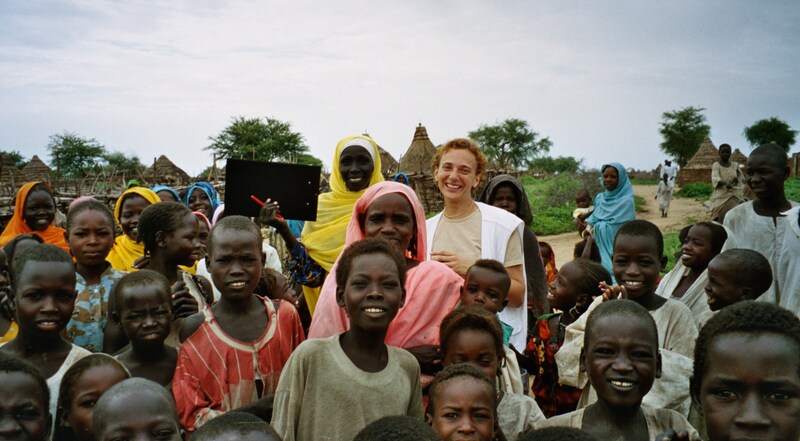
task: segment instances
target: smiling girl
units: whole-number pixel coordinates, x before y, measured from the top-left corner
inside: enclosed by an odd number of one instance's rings
[[[27,183],[20,188],[15,197],[13,216],[0,236],[0,246],[4,246],[17,236],[23,234],[32,233],[41,237],[45,243],[56,245],[69,253],[69,248],[64,238],[64,229],[55,226],[54,221],[56,213],[55,199],[49,185],[43,182],[36,181]]]
[[[132,187],[124,192],[117,200],[114,209],[114,217],[124,234],[117,237],[113,247],[107,258],[114,269],[127,272],[135,270],[134,262],[144,256],[144,245],[137,239],[139,218],[143,210],[152,204],[160,202],[160,198],[152,191],[143,187]]]

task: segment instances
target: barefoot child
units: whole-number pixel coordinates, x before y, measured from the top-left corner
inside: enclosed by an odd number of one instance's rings
[[[470,364],[460,363],[446,368],[437,375],[430,387],[428,404],[425,414],[425,418],[442,440],[451,441],[466,439],[477,441],[496,441],[505,440],[497,427],[497,397],[493,381],[481,370]]]
[[[395,247],[382,239],[371,238],[351,244],[342,254],[336,269],[337,303],[346,309],[350,320],[350,329],[341,334],[326,338],[308,340],[299,346],[284,368],[276,393],[272,425],[285,441],[330,439],[341,440],[351,439],[368,424],[384,416],[395,415],[407,415],[422,418],[422,396],[420,386],[420,368],[415,358],[405,350],[384,344],[386,329],[405,300],[405,261]]]
[[[128,347],[116,357],[130,372],[133,377],[140,377],[148,379],[167,387],[172,381],[178,357],[177,349],[164,343],[170,332],[172,313],[169,283],[163,275],[151,270],[141,270],[126,275],[118,282],[113,292],[115,309],[111,313],[116,326],[124,333],[130,343]]]
[[[66,219],[66,238],[75,262],[77,295],[72,317],[65,330],[66,336],[71,342],[92,352],[97,352],[103,350],[104,329],[108,321],[108,310],[109,295],[114,285],[124,274],[111,266],[106,259],[114,243],[114,218],[108,207],[96,200],[91,199],[80,202],[69,209]]]
[[[721,225],[709,222],[701,222],[692,226],[689,230],[681,248],[681,256],[672,270],[664,276],[656,289],[656,294],[683,302],[691,311],[695,319],[708,312],[708,308],[705,294],[705,287],[708,283],[708,275],[707,268],[710,261],[719,254],[727,238],[727,233]]]
[[[661,373],[662,361],[659,353],[658,334],[655,321],[645,308],[635,302],[627,300],[613,300],[599,305],[589,314],[580,359],[580,369],[588,375],[590,383],[597,394],[597,401],[585,408],[549,419],[536,427],[568,426],[581,429],[601,439],[650,440],[669,427],[695,432],[683,415],[668,409],[652,408],[641,403],[643,399]]]
[[[52,415],[49,412],[48,404],[50,392],[44,378],[38,369],[28,363],[17,358],[0,355],[0,394],[3,398],[0,402],[0,413],[3,417],[0,439],[6,440],[48,441],[50,437]]]
[[[181,441],[182,437],[173,399],[167,390],[154,382],[140,378],[130,378],[114,385],[103,394],[97,402],[93,412],[93,432],[96,441],[108,441],[124,439],[135,440]]]
[[[469,363],[484,371],[489,378],[499,380],[499,367],[504,363],[506,354],[503,349],[502,334],[497,317],[479,306],[462,307],[448,314],[442,322],[440,336],[442,357],[445,368],[458,363]],[[498,424],[507,440],[514,441],[523,433],[532,430],[535,423],[545,420],[545,416],[533,399],[520,393],[511,393],[498,390],[497,418]]]
[[[231,410],[247,411],[268,421],[274,392],[281,372],[291,353],[304,338],[299,316],[292,305],[284,301],[273,301],[253,295],[263,267],[261,256],[261,234],[259,228],[247,218],[240,216],[228,216],[219,221],[212,230],[209,245],[209,270],[221,296],[220,302],[186,319],[181,329],[182,344],[172,386],[182,426],[190,433],[216,416]]]
[[[62,377],[70,366],[90,353],[84,349],[68,342],[61,335],[73,312],[75,297],[75,271],[70,256],[64,251],[56,246],[44,244],[37,244],[15,256],[15,276],[12,286],[12,296],[16,322],[19,326],[19,332],[16,338],[0,347],[0,355],[15,357],[28,362],[37,367],[46,379],[50,392],[49,414],[55,415],[59,387]]]
[[[576,259],[562,266],[557,278],[549,287],[548,302],[550,307],[558,312],[550,313],[539,317],[529,334],[528,342],[520,361],[521,367],[527,370],[534,379],[532,390],[537,402],[547,418],[575,410],[582,390],[559,382],[558,368],[556,364],[555,355],[564,343],[566,328],[583,314],[588,308],[593,298],[603,294],[598,285],[602,282],[611,284],[611,276],[601,264],[584,259]]]
[[[655,294],[659,273],[667,259],[663,254],[663,238],[658,227],[648,221],[636,220],[627,223],[620,228],[613,246],[612,268],[618,285],[611,287],[604,283],[600,284],[607,293],[594,300],[589,311],[608,298],[616,298],[620,293],[649,311],[656,323],[658,331],[658,344],[663,360],[663,375],[656,382],[643,402],[654,408],[671,408],[687,416],[689,408],[688,382],[695,339],[697,332],[691,312],[684,304],[672,299],[666,299]],[[565,343],[556,355],[560,379],[562,383],[582,388],[587,386],[588,379],[586,373],[578,370],[579,353],[583,348],[583,337],[586,321],[585,314],[567,328]],[[582,395],[578,409],[594,401],[591,388],[587,388]]]
[[[520,394],[524,393],[521,377],[521,372],[514,352],[509,346],[509,339],[513,331],[512,327],[499,320],[499,314],[504,308],[508,302],[507,297],[511,284],[511,279],[505,267],[498,261],[487,259],[482,259],[475,262],[467,271],[465,278],[464,285],[461,290],[461,305],[466,306],[478,305],[490,313],[497,315],[503,332],[503,346],[505,362],[500,369],[501,375],[501,380],[498,386],[499,390]]]
[[[55,225],[56,207],[55,199],[49,184],[37,181],[24,184],[18,191],[15,198],[13,215],[0,236],[0,246],[4,246],[18,235],[31,233],[37,235],[46,243],[58,246],[68,252],[69,248],[65,241],[63,229]]]
[[[97,353],[85,357],[70,367],[65,374],[60,386],[54,441],[94,441],[92,413],[95,403],[110,387],[130,377],[130,373],[117,361],[107,354]]]
[[[709,313],[700,317],[698,328],[715,313],[735,303],[745,300],[755,300],[768,290],[772,283],[772,270],[766,258],[756,251],[745,249],[733,249],[724,252],[712,259],[708,266],[708,283],[705,288]]]
[[[693,401],[704,418],[709,441],[719,441],[737,439],[798,440],[800,436],[800,320],[792,313],[773,304],[745,301],[725,308],[709,320],[700,332],[696,345],[692,389]]]
[[[233,411],[221,415],[208,422],[192,434],[190,441],[281,441],[277,434],[267,422],[250,413]]]

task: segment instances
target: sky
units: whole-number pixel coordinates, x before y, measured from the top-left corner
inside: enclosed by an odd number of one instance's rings
[[[709,1],[472,1],[468,0],[340,1],[81,0],[65,1],[2,0],[0,14],[0,150],[15,150],[50,161],[46,147],[50,136],[68,131],[100,142],[110,150],[138,156],[146,165],[163,153],[193,176],[212,163],[208,137],[216,136],[236,117],[272,117],[288,122],[303,135],[312,153],[330,165],[337,140],[366,131],[397,159],[409,148],[416,126],[422,122],[435,145],[507,118],[520,118],[554,143],[550,154],[580,157],[588,168],[615,161],[636,169],[652,169],[667,156],[659,150],[659,124],[663,113],[689,106],[703,107],[715,146],[725,142],[750,153],[742,129],[758,120],[775,116],[800,129],[800,4],[796,1],[713,0]]]

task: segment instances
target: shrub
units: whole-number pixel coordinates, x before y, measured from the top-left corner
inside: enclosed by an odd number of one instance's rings
[[[713,191],[710,183],[697,183],[688,183],[683,186],[676,192],[673,194],[677,197],[690,198],[706,200],[710,197]]]

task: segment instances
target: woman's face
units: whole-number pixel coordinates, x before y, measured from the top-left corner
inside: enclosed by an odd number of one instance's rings
[[[25,201],[23,217],[25,222],[30,229],[34,231],[45,231],[54,220],[56,211],[53,196],[45,190],[36,190],[29,193]]]
[[[435,176],[438,187],[446,202],[460,202],[472,199],[472,191],[479,185],[481,178],[477,173],[477,161],[473,153],[465,149],[453,149],[443,155],[439,165],[435,170]]]
[[[379,197],[370,204],[364,216],[364,231],[368,237],[381,237],[387,240],[395,246],[401,254],[405,255],[409,247],[415,231],[414,213],[411,204],[401,193],[389,193]]]
[[[617,170],[611,166],[607,166],[603,171],[603,184],[607,191],[612,191],[616,189],[619,183],[619,174]]]
[[[357,192],[365,189],[369,186],[375,165],[369,153],[363,146],[352,145],[345,148],[340,156],[339,163],[339,169],[346,186],[349,191]]]
[[[502,209],[516,215],[517,213],[518,202],[514,191],[510,185],[503,185],[496,190],[491,205]]]
[[[207,194],[200,188],[195,188],[192,192],[190,196],[188,205],[191,210],[203,213],[207,218],[211,218],[213,214],[212,204]]]

